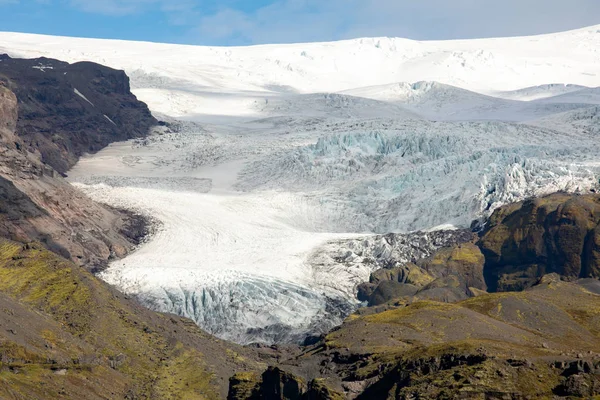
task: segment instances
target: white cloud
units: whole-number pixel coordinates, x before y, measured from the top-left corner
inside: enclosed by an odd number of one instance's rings
[[[525,35],[572,29],[588,25],[600,24],[600,0],[594,0],[427,0],[331,0],[327,1],[305,0],[280,0],[252,12],[243,13],[230,6],[200,19],[197,30],[203,43],[218,42],[260,43],[329,40],[365,36],[398,36],[419,39],[433,39]]]
[[[151,10],[159,10],[166,13],[174,13],[187,12],[194,9],[197,4],[196,0],[180,0],[176,1],[162,0],[70,0],[70,4],[74,7],[86,12],[96,13],[119,16],[134,14]]]
[[[336,37],[339,30],[343,28],[346,15],[344,11],[341,15],[339,11],[345,9],[344,4],[357,2],[353,0],[330,0],[326,2],[311,0],[287,0],[275,2],[250,13],[244,13],[231,8],[223,9],[214,14],[201,18],[198,29],[201,38],[206,39],[228,40],[232,39],[240,42],[251,43],[290,42],[328,40]]]

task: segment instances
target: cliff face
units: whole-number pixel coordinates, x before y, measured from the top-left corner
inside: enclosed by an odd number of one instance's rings
[[[17,103],[16,95],[6,88],[4,84],[0,84],[0,131],[4,130],[10,132],[14,132],[16,128],[17,118],[18,118]]]
[[[581,278],[600,278],[600,196],[595,194],[583,195],[575,195],[564,193],[558,193],[514,204],[503,207],[494,212],[479,244],[486,259],[485,273],[491,291],[500,291],[521,290],[532,285],[541,276],[548,273],[556,273],[570,280]]]
[[[85,152],[96,151],[114,141],[144,135],[155,121],[144,104],[137,101],[129,91],[128,79],[124,73],[90,63],[68,64],[53,60],[17,60],[0,55],[0,233],[3,237],[21,242],[40,241],[51,250],[91,270],[102,269],[110,259],[123,256],[135,245],[141,234],[139,227],[141,223],[125,213],[96,204],[68,184],[57,171],[64,173]],[[75,93],[75,84],[79,85],[87,95]]]
[[[19,115],[16,126],[16,132],[30,151],[39,151],[42,161],[54,168],[57,172],[64,174],[73,166],[82,154],[96,152],[114,141],[121,141],[146,135],[150,127],[157,123],[144,103],[140,102],[130,91],[129,79],[125,73],[95,63],[85,62],[70,64],[56,60],[44,58],[34,59],[13,59],[6,55],[0,55],[0,81],[17,95]]]

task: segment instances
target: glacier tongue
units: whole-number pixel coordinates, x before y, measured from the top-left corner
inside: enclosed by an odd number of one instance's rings
[[[334,276],[328,275],[325,283],[314,280],[312,269],[306,258],[312,251],[329,240],[346,238],[349,234],[316,233],[296,228],[286,221],[291,211],[304,215],[301,196],[287,193],[219,194],[180,190],[173,191],[156,177],[157,187],[148,187],[149,178],[139,179],[110,175],[105,178],[96,176],[102,183],[74,183],[94,199],[152,216],[159,223],[152,238],[135,253],[123,260],[115,262],[99,276],[156,310],[176,313],[190,318],[215,335],[241,343],[260,342],[269,343],[298,342],[311,335],[323,333],[340,322],[358,304],[344,287],[328,286]],[[143,185],[135,187],[130,182]]]
[[[597,186],[600,165],[595,164],[600,145],[592,131],[565,133],[533,126],[498,122],[433,122],[418,120],[304,117],[270,117],[236,126],[198,126],[192,123],[173,124],[173,131],[160,131],[144,141],[116,144],[94,156],[84,158],[70,174],[71,181],[96,200],[148,214],[160,223],[154,236],[134,254],[114,264],[100,276],[154,309],[188,316],[214,335],[241,343],[279,343],[300,341],[307,336],[319,334],[340,323],[358,304],[353,295],[357,284],[367,280],[372,271],[385,265],[423,257],[444,243],[426,236],[373,236],[365,233],[409,232],[446,224],[468,227],[473,219],[487,217],[497,206],[529,196],[561,190],[586,191]]]
[[[257,342],[266,343],[287,343],[302,342],[307,336],[325,333],[334,326],[339,325],[348,313],[352,311],[354,306],[348,299],[338,299],[327,296],[311,288],[286,281],[230,271],[223,271],[222,275],[216,276],[212,274],[193,276],[194,281],[190,282],[191,276],[187,276],[177,283],[170,284],[164,281],[160,285],[153,285],[137,294],[138,299],[148,306],[159,311],[174,313],[190,318],[207,331],[219,337],[244,344]],[[118,284],[113,271],[101,276],[109,282]]]

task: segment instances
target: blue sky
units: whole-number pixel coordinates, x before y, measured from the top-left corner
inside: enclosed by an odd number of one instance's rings
[[[396,36],[422,40],[524,35],[559,31],[600,24],[600,0],[245,0],[0,0],[0,31],[11,31],[85,37],[110,38],[192,44],[221,45],[236,45],[334,40],[370,36]]]

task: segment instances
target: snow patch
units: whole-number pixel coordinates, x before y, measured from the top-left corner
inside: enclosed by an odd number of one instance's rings
[[[117,126],[115,122],[109,117],[106,115],[103,116],[111,123],[116,126]]]
[[[78,89],[74,88],[74,93],[83,99],[91,105],[95,107],[93,103],[84,96]]]
[[[53,66],[49,65],[47,65],[39,64],[41,65],[33,66],[32,69],[36,69],[41,71],[42,72],[46,72],[44,71],[48,69],[50,70],[54,69]]]

